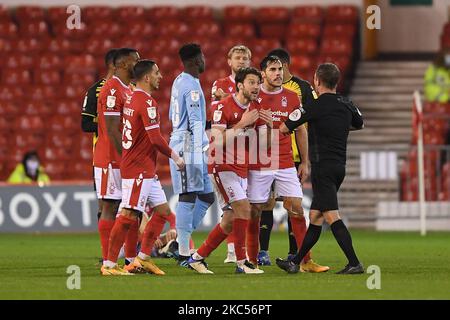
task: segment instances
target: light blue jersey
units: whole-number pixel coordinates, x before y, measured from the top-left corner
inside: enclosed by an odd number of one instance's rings
[[[178,168],[172,160],[170,161],[172,182],[174,193],[199,192],[212,192],[212,189],[207,172],[207,151],[209,144],[205,129],[206,121],[206,107],[205,98],[200,83],[199,79],[183,72],[174,81],[172,87],[169,114],[173,129],[170,139],[170,147],[181,156],[183,157],[186,164],[186,169],[178,172]]]

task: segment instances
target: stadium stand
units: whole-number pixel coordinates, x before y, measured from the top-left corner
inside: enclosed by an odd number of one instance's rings
[[[238,43],[242,43],[250,47],[253,53],[253,61],[256,66],[268,51],[279,46],[286,46],[292,53],[292,71],[311,82],[316,63],[327,61],[337,62],[345,76],[345,81],[339,89],[344,92],[348,89],[354,68],[353,62],[358,56],[357,45],[358,41],[358,8],[350,6],[333,6],[331,11],[319,6],[301,6],[290,8],[275,6],[254,9],[248,6],[228,6],[219,11],[207,6],[188,6],[181,8],[170,6],[143,7],[139,6],[126,6],[114,8],[107,6],[83,6],[81,29],[71,30],[66,27],[66,7],[19,6],[15,8],[0,8],[0,110],[5,111],[8,117],[1,119],[0,130],[15,138],[11,141],[0,140],[0,179],[5,180],[20,151],[27,146],[37,147],[52,180],[91,179],[91,141],[85,142],[86,136],[79,128],[81,106],[86,88],[104,73],[103,56],[110,47],[136,47],[143,57],[155,59],[160,66],[164,77],[160,91],[154,94],[161,106],[162,119],[167,119],[171,83],[182,68],[176,53],[182,42],[195,41],[202,45],[206,57],[207,69],[201,78],[205,96],[209,99],[212,81],[229,73],[225,55],[229,48]],[[158,170],[162,181],[169,181],[168,160],[162,158]],[[167,139],[171,129],[169,122],[163,122],[163,133]],[[12,143],[17,146],[18,152],[7,152]],[[128,20],[134,21],[124,29],[123,23]],[[65,171],[70,167],[70,175]],[[221,45],[216,45],[219,38]]]

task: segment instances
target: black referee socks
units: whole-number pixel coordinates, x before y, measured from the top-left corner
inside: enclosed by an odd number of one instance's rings
[[[316,225],[310,224],[306,233],[301,247],[299,251],[292,261],[296,264],[299,265],[305,256],[317,242],[319,239],[321,234],[322,228],[322,226],[318,226]]]
[[[352,245],[352,239],[350,234],[348,230],[342,220],[337,220],[331,225],[331,229],[333,234],[339,245],[343,251],[349,262],[349,266],[355,266],[359,265],[359,261]]]

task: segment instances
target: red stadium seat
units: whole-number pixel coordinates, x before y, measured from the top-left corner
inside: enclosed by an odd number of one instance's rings
[[[0,117],[0,131],[1,133],[5,133],[6,131],[8,134],[12,126],[9,120],[5,117]]]
[[[46,146],[52,148],[60,148],[68,150],[69,149],[73,148],[74,142],[71,136],[65,135],[47,135],[46,138]]]
[[[63,60],[60,55],[53,53],[44,53],[38,57],[37,58],[37,63],[36,68],[38,67],[43,70],[49,70],[47,69],[54,70],[59,70],[63,68],[64,67]]]
[[[8,52],[8,53],[12,51],[14,49],[15,51],[17,41],[16,40],[12,40],[0,38],[0,54],[2,54]]]
[[[323,39],[321,45],[321,53],[323,53],[329,55],[343,55],[350,56],[353,51],[353,46],[352,42],[344,38],[345,39],[339,38],[332,38],[328,39]]]
[[[31,83],[31,74],[29,70],[27,69],[3,69],[2,72],[2,83],[8,85],[20,85],[18,86],[26,85]]]
[[[143,51],[148,49],[152,47],[152,43],[154,43],[150,40],[146,40],[145,38],[137,36],[133,37],[129,36],[125,36],[120,39],[115,41],[116,48],[117,47],[129,47],[137,49],[142,58],[143,57],[142,53]],[[104,56],[101,56],[102,64],[103,66],[104,64]]]
[[[160,37],[173,37],[181,39],[185,36],[190,32],[188,24],[177,20],[168,20],[166,21],[161,21],[158,26],[159,34]]]
[[[256,10],[256,19],[257,21],[260,25],[264,23],[285,23],[285,24],[289,22],[290,16],[289,9],[285,7],[275,6],[273,7],[261,7]]]
[[[151,49],[151,53],[152,53],[151,57],[158,57],[166,55],[176,54],[178,51],[181,45],[181,43],[178,39],[174,38],[160,37],[161,38],[156,38]]]
[[[291,67],[293,71],[296,71],[296,73],[301,73],[308,72],[315,67],[315,59],[310,56],[304,54],[296,55],[293,54],[291,57]]]
[[[61,100],[56,100],[54,103],[54,113],[65,116],[77,115],[81,114],[81,108],[83,101],[83,99],[59,99]]]
[[[63,84],[67,86],[68,85],[81,85],[86,87],[87,88],[93,84],[96,80],[95,74],[91,73],[77,73],[65,72],[63,78]]]
[[[95,59],[92,55],[88,54],[82,55],[73,55],[64,57],[65,72],[82,73],[95,73],[96,67],[96,63]],[[109,49],[102,51],[103,53]],[[86,51],[90,51],[89,49]]]
[[[26,21],[22,22],[19,26],[19,33],[21,37],[31,37],[40,38],[47,37],[49,36],[49,32],[47,23],[43,20],[39,21]]]
[[[107,6],[88,6],[82,8],[82,14],[83,20],[87,21],[88,22],[99,20],[106,21],[111,21],[115,18],[114,9],[113,7]]]
[[[0,101],[19,101],[24,95],[24,88],[23,88],[16,86],[0,86]],[[27,95],[29,95],[29,92],[27,92]]]
[[[15,147],[22,148],[27,148],[30,150],[36,150],[41,149],[44,145],[44,135],[40,134],[31,134],[27,132],[23,132],[19,131],[14,133],[11,137],[13,141]]]
[[[92,30],[82,21],[79,28],[71,29],[67,28],[66,21],[64,20],[65,21],[58,22],[53,25],[53,34],[58,38],[62,38],[72,40],[82,40],[84,41],[92,32]]]
[[[16,24],[8,20],[4,21],[0,21],[0,37],[3,38],[13,39],[17,37],[18,32],[18,28]]]
[[[257,38],[259,39],[254,39],[251,43],[249,48],[251,51],[253,56],[266,56],[268,52],[275,48],[277,48],[281,47],[281,43],[279,40],[271,38],[267,39],[268,38]],[[252,57],[252,60],[257,64],[259,64],[260,60],[256,60]]]
[[[159,21],[172,20],[176,20],[180,18],[180,13],[177,7],[173,6],[156,6],[151,8],[150,8],[148,12],[148,17],[149,17],[151,21]]]
[[[155,24],[150,22],[151,21],[142,21],[138,20],[140,21],[136,21],[129,25],[127,29],[127,34],[126,32],[125,38],[129,37],[142,38],[150,38],[155,37],[158,33]]]
[[[284,35],[286,31],[287,25],[286,23],[265,23],[259,25],[259,32],[261,37],[266,38],[282,38]]]
[[[54,86],[60,84],[61,80],[61,75],[60,71],[56,69],[44,70],[38,69],[33,70],[34,76],[34,83],[37,84],[49,85]]]
[[[207,21],[195,21],[190,23],[189,25],[189,29],[192,30],[193,34],[198,37],[205,38],[215,38],[220,37],[221,33],[221,29],[219,24],[213,21],[205,20]]]
[[[69,40],[65,38],[51,38],[48,44],[47,51],[47,53],[52,53],[60,55],[64,55],[67,54],[72,53],[72,46],[74,43],[74,41]],[[78,43],[78,46],[81,46],[81,43]]]
[[[70,117],[64,116],[56,115],[51,118],[51,119],[47,127],[51,130],[55,132],[60,132],[54,134],[68,133],[72,133],[76,132],[80,130],[81,116],[77,117]]]
[[[43,51],[47,48],[48,38],[44,39],[44,40],[40,38],[21,38],[17,40],[17,49],[20,53],[29,54],[37,54]]]
[[[52,158],[55,154],[48,152],[47,153],[47,148],[45,154],[47,159],[44,164],[44,169],[47,175],[49,176],[50,180],[56,181],[59,180],[65,180],[68,175],[67,169],[67,165],[63,162],[58,160],[69,160],[70,158],[71,157],[57,158]],[[56,161],[48,161],[54,159]]]
[[[359,16],[358,8],[354,6],[348,5],[334,5],[328,7],[326,13],[325,21],[328,23],[329,22],[333,23],[337,22],[350,23],[356,23],[358,20],[358,14]]]
[[[86,161],[88,162],[78,162],[74,164],[74,167],[71,173],[70,178],[76,180],[92,180],[92,162]]]
[[[59,91],[55,91],[55,89],[53,86],[41,85],[31,85],[33,86],[29,86],[26,90],[26,94],[27,98],[32,100],[39,101],[47,101],[52,100],[56,97],[62,93]]]
[[[84,147],[76,151],[77,155],[78,158],[84,161],[88,161],[92,163],[93,155],[93,151],[92,147]]]
[[[34,21],[38,20],[42,21],[45,20],[45,12],[43,7],[39,6],[20,6],[15,9],[15,15],[16,19],[20,22],[27,21],[35,20]]]
[[[196,5],[194,6],[188,6],[183,9],[182,8],[182,13],[184,20],[189,22],[200,21],[211,21],[214,19],[213,16],[213,12],[211,7],[207,6]]]
[[[311,23],[296,22],[290,24],[287,30],[287,34],[288,38],[302,38],[300,39],[308,38],[312,38],[317,39],[320,37],[321,33],[321,27],[319,24]]]
[[[54,105],[52,101],[48,101],[30,100],[29,99],[21,103],[21,107],[23,115],[36,116],[48,116],[54,113],[55,112],[54,107]]]
[[[2,116],[2,118],[5,118],[9,120],[13,119],[19,115],[21,114],[21,112],[20,103],[17,101],[13,101],[9,100],[11,101],[1,101],[0,104],[0,113]]]
[[[0,20],[2,21],[6,20],[10,20],[11,19],[10,14],[8,8],[7,8],[4,6],[0,5]]]
[[[33,61],[34,57],[28,55],[23,54],[19,55],[6,55],[2,60],[0,63],[2,68],[9,68],[28,69],[32,69],[33,67]]]
[[[47,15],[48,21],[52,24],[50,25],[55,25],[66,21],[68,16],[67,11],[67,7],[65,6],[57,6],[55,7],[49,7],[47,10]]]
[[[91,38],[104,38],[115,39],[127,34],[126,30],[123,26],[123,24],[117,21],[98,20],[94,20],[88,24],[89,34]]]
[[[286,42],[288,51],[292,54],[315,55],[318,51],[318,45],[316,40],[310,38],[300,39],[292,38],[288,38]]]
[[[14,129],[17,131],[38,132],[43,133],[46,127],[46,126],[42,117],[38,116],[21,116],[14,121]]]
[[[255,36],[255,29],[253,24],[251,23],[233,23],[231,24],[226,24],[224,27],[224,31],[227,37],[230,38],[236,38],[245,39],[254,38]]]
[[[346,55],[330,55],[321,53],[318,58],[317,60],[317,64],[319,64],[327,62],[335,63],[339,68],[342,74],[345,74],[349,69],[351,62],[350,57]]]
[[[309,6],[302,6],[294,7],[293,10],[292,15],[292,19],[295,21],[304,21],[320,23],[322,22],[324,14],[323,8],[320,6],[311,5]]]
[[[141,6],[121,6],[117,8],[116,9],[116,14],[117,20],[121,23],[129,24],[132,25],[138,21],[141,20],[145,20],[146,16],[146,11],[145,7]]]
[[[223,11],[224,13],[224,21],[231,22],[238,22],[249,23],[253,22],[254,18],[253,9],[249,6],[243,6],[237,5],[235,6],[226,6]]]
[[[86,85],[68,85],[64,87],[63,92],[65,95],[63,96],[69,99],[80,99],[81,102],[83,100],[87,89]]]
[[[332,23],[334,24],[326,24],[323,31],[323,36],[326,38],[331,38],[338,37],[343,38],[343,37],[347,38],[351,40],[354,39],[356,32],[356,25],[354,24],[347,24],[349,23],[342,24],[338,24]]]

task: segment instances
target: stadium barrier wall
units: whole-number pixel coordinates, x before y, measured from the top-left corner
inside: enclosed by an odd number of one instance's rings
[[[56,233],[97,232],[97,198],[91,184],[80,184],[54,183],[50,186],[39,187],[35,186],[20,186],[6,185],[0,186],[0,233]],[[213,228],[219,221],[222,213],[215,202],[208,212],[197,230],[207,231]],[[163,186],[170,206],[173,212],[179,197],[173,194],[171,186]],[[281,203],[277,203],[274,214],[277,222],[284,223],[286,215]],[[305,196],[305,209],[308,213],[312,191],[307,186],[304,190]]]

